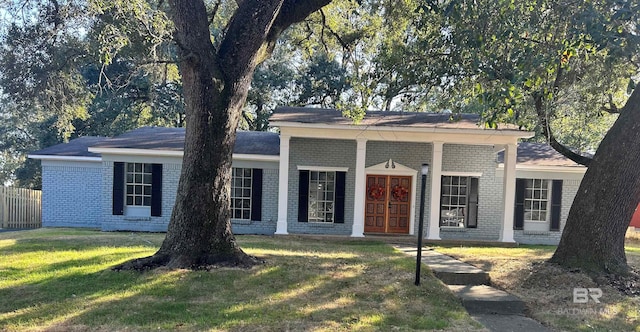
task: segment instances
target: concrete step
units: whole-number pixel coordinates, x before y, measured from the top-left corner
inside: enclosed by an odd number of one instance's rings
[[[485,314],[508,315],[524,315],[525,303],[518,298],[508,293],[486,285],[472,286],[468,286],[450,285],[449,288],[457,297],[461,298],[463,306],[471,314]]]
[[[490,278],[488,273],[474,266],[459,261],[449,256],[430,250],[425,250],[422,254],[422,262],[429,266],[429,268],[433,271],[434,275],[448,285],[490,285]]]
[[[503,315],[481,314],[472,314],[471,317],[486,327],[489,331],[502,332],[551,332],[553,331],[540,323],[528,317],[517,315]]]

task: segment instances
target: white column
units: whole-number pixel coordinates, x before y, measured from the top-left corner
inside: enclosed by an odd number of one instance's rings
[[[501,234],[500,235],[499,241],[504,242],[515,242],[514,237],[513,225],[514,221],[514,205],[515,193],[516,171],[517,144],[510,144],[505,145],[504,156],[503,196],[504,212]]]
[[[366,147],[367,139],[363,138],[357,138],[357,145],[356,162],[355,171],[355,187],[354,210],[352,232],[351,237],[364,237],[364,219],[366,183],[365,165],[366,155]]]
[[[289,188],[288,182],[289,174],[289,156],[290,150],[289,148],[290,136],[285,135],[281,135],[280,138],[279,184],[278,191],[278,216],[275,234],[284,235],[288,234],[287,229],[288,194]]]
[[[440,240],[440,220],[439,222],[440,214],[440,196],[441,184],[442,166],[443,142],[432,142],[432,160],[429,169],[431,173],[431,183],[429,217],[429,222],[427,234],[427,239],[432,240]]]

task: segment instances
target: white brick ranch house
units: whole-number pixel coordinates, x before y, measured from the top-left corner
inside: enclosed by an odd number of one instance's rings
[[[518,143],[519,139],[532,137],[532,133],[505,124],[493,130],[478,126],[478,116],[419,113],[369,112],[360,123],[354,124],[337,110],[283,107],[276,110],[270,119],[271,125],[279,128],[281,134],[261,132],[239,132],[233,156],[232,198],[231,203],[233,232],[239,234],[325,234],[361,237],[371,234],[393,234],[415,236],[418,231],[421,166],[429,163],[425,196],[425,238],[557,244],[579,183],[586,169],[566,159],[544,144]],[[104,230],[165,231],[171,214],[181,167],[184,130],[179,128],[144,127],[113,138],[85,137],[34,152],[28,157],[42,160],[43,196],[43,227],[90,227]]]

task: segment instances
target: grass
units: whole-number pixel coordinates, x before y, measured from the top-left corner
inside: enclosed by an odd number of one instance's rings
[[[555,329],[570,331],[640,331],[640,296],[625,296],[602,280],[595,281],[585,274],[578,272],[569,273],[556,267],[543,264],[554,252],[556,246],[531,246],[523,245],[516,248],[470,247],[437,247],[438,251],[452,256],[488,271],[494,286],[512,293],[525,301],[530,316]],[[603,293],[600,303],[573,303],[573,291],[574,287],[591,288],[601,288]],[[637,270],[640,270],[640,234],[627,234],[626,249],[628,263]]]
[[[113,272],[108,268],[124,261],[153,254],[163,239],[164,234],[106,233],[84,230],[54,229],[0,233],[0,330],[15,331],[112,331],[116,330],[139,331],[163,330],[260,331],[306,330],[327,331],[450,330],[482,330],[481,326],[471,319],[455,297],[428,271],[423,272],[421,287],[413,286],[414,261],[382,243],[347,240],[311,240],[306,238],[241,236],[238,240],[247,253],[264,258],[267,263],[248,270],[226,268],[212,271],[162,270],[140,274],[136,272]]]

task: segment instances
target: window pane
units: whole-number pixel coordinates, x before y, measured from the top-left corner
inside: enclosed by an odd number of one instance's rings
[[[461,187],[459,193],[461,195],[467,195],[467,187]]]
[[[137,195],[142,195],[142,186],[141,186],[138,185],[134,187],[134,193]]]
[[[151,174],[144,174],[143,181],[144,181],[143,183],[147,184],[151,184],[152,182],[152,178]]]
[[[527,193],[531,192],[531,195],[527,195],[525,198],[525,220],[534,221],[547,221],[547,206],[549,202],[549,198],[550,194],[549,189],[550,180],[538,179],[526,179],[527,189],[526,187]]]
[[[244,177],[251,177],[252,175],[252,169],[248,168],[245,168],[243,173]]]
[[[135,201],[134,205],[141,206],[142,204],[142,197],[140,196],[135,196],[134,201]]]
[[[144,166],[144,172],[147,173],[151,173],[152,171],[152,165],[150,164],[143,164]]]
[[[151,186],[144,186],[143,192],[144,190],[144,195],[148,195],[147,196],[151,195]]]
[[[137,183],[142,183],[142,174],[135,174],[134,177],[134,182]]]
[[[242,217],[242,219],[251,219],[250,216],[250,210],[243,210]]]
[[[126,205],[133,205],[133,196],[127,196],[126,199]]]
[[[135,164],[134,169],[134,171],[140,173],[142,172],[142,164],[140,163],[135,163],[134,166]]]
[[[251,196],[251,189],[244,189],[242,192],[243,197],[248,198],[252,197]]]
[[[126,182],[129,183],[133,183],[133,174],[127,174],[126,177]]]
[[[330,172],[310,171],[309,192],[309,206],[308,213],[309,221],[320,222],[333,222],[333,207],[335,196],[334,192],[335,184],[335,172]]]
[[[132,185],[127,185],[126,188],[126,193],[130,195],[134,193],[133,192],[134,190]]]
[[[143,198],[144,206],[151,206],[151,197],[145,197]]]

